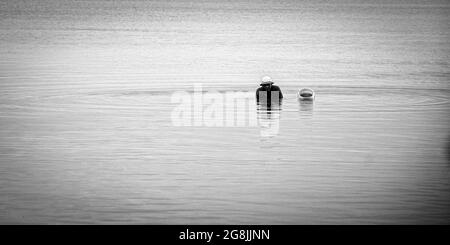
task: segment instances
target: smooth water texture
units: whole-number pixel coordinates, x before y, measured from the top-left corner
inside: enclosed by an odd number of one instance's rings
[[[449,132],[450,86],[450,4],[446,1],[326,1],[117,1],[18,0],[0,2],[0,223],[75,224],[79,223],[172,224],[448,224],[450,216],[450,137]],[[191,95],[195,83],[203,85],[203,92],[255,91],[262,75],[271,75],[286,95],[281,108],[274,110],[255,108],[258,125],[237,127],[215,126],[174,126],[170,115],[178,104],[171,101],[173,92],[184,91]],[[316,93],[316,101],[299,103],[296,98],[297,89],[310,86]]]

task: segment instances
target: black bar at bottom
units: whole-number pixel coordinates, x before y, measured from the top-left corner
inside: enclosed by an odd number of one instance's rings
[[[169,244],[284,244],[280,242],[295,242],[295,244],[310,244],[310,242],[348,242],[362,244],[369,242],[374,242],[382,244],[389,242],[422,241],[430,242],[434,240],[439,240],[445,244],[447,243],[449,231],[448,226],[292,226],[240,225],[192,225],[120,226],[111,225],[103,226],[53,226],[4,226],[0,228],[2,236],[5,240],[5,235],[16,242],[24,239],[36,241],[63,243],[70,242],[78,243],[111,241],[124,243],[153,244],[157,241]]]

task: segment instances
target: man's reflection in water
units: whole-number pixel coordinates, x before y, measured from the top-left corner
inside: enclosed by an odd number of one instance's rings
[[[257,114],[258,124],[260,128],[260,137],[273,137],[278,135],[280,126],[281,103],[279,100],[275,103],[269,103],[271,104],[263,103],[257,103]]]
[[[281,91],[261,91],[259,88],[257,91],[257,114],[258,124],[260,128],[260,133],[261,137],[273,137],[278,135],[280,126],[280,117],[282,100],[282,96]]]

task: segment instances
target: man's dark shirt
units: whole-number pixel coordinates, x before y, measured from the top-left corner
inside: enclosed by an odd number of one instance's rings
[[[274,85],[271,86],[262,86],[256,90],[256,96],[257,102],[263,101],[267,101],[267,104],[271,105],[270,104],[272,101],[271,97],[272,93],[270,92],[278,91],[278,95],[279,101],[275,101],[278,103],[283,99],[283,95],[280,88],[278,86]],[[263,92],[261,95],[261,96],[265,96],[261,98],[260,99],[260,92]],[[269,89],[270,87],[270,91]],[[275,102],[274,100],[273,102]],[[265,94],[264,92],[265,91]]]

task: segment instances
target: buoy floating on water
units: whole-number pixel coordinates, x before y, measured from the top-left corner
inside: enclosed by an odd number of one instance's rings
[[[315,94],[313,90],[308,88],[302,88],[304,89],[300,89],[297,94],[297,98],[300,100],[310,101],[314,100],[315,96]]]

